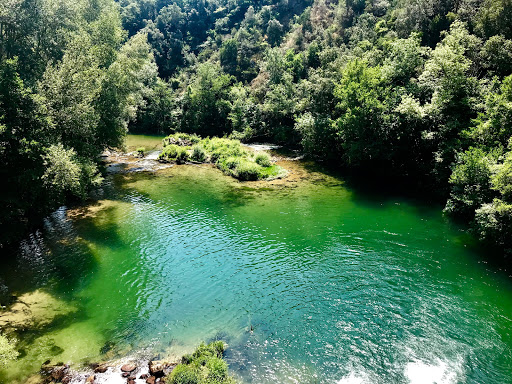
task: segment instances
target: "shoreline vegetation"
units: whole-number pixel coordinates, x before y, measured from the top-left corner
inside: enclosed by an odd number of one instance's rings
[[[163,149],[157,159],[162,162],[174,162],[177,164],[181,164],[191,161],[198,163],[212,163],[225,174],[243,181],[253,181],[262,179],[266,179],[270,180],[286,176],[287,172],[281,167],[275,164],[267,153],[262,151],[256,152],[244,147],[239,140],[215,137],[202,139],[198,136],[193,134],[175,133],[163,139]],[[144,148],[138,148],[136,152],[140,155],[144,153]]]
[[[54,365],[43,364],[38,375],[31,378],[29,382],[36,384],[72,383],[84,383],[88,384],[107,383],[111,380],[118,382],[122,380],[129,384],[145,383],[150,384],[236,384],[235,380],[229,373],[227,364],[223,358],[227,345],[222,341],[214,341],[207,344],[202,342],[193,353],[184,355],[178,360],[129,359],[115,360],[89,364],[85,369],[72,369],[69,365],[62,363]]]

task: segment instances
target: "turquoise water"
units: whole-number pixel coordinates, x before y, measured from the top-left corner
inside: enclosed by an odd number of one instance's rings
[[[49,358],[77,365],[140,351],[152,354],[182,354],[203,340],[222,339],[228,343],[227,360],[233,373],[241,382],[254,383],[512,383],[512,288],[509,278],[481,261],[483,255],[472,248],[470,239],[441,215],[440,207],[430,207],[406,199],[352,190],[340,179],[290,163],[283,165],[293,170],[289,180],[260,183],[240,183],[209,167],[178,166],[153,174],[116,175],[106,187],[100,201],[82,209],[60,209],[46,221],[45,229],[22,243],[17,259],[2,265],[1,277],[4,285],[19,294],[28,294],[38,289],[52,296],[64,308],[73,309],[44,326],[19,333],[22,357],[0,373],[0,381],[11,382],[21,381]]]

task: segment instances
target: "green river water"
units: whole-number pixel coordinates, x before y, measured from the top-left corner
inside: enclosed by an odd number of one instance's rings
[[[227,360],[234,375],[245,383],[512,383],[512,285],[509,277],[484,263],[486,256],[471,246],[471,239],[442,215],[440,208],[373,192],[352,190],[339,178],[309,169],[299,162],[283,162],[293,173],[285,181],[241,183],[208,166],[181,165],[154,173],[132,173],[112,176],[96,204],[69,211],[63,207],[48,218],[44,228],[22,242],[16,258],[1,263],[0,282],[18,295],[42,292],[55,301],[48,310],[63,310],[51,323],[19,333],[20,358],[0,372],[0,382],[22,382],[48,359],[78,365],[125,354],[176,355],[191,351],[199,342],[220,339],[228,342]]]

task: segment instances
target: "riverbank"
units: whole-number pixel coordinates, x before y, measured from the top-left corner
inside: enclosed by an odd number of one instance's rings
[[[235,384],[234,380],[228,373],[228,366],[223,360],[223,356],[226,346],[222,341],[216,341],[209,344],[202,343],[193,353],[182,356],[179,360],[150,360],[130,357],[98,363],[92,363],[86,368],[78,370],[72,369],[67,364],[49,365],[43,364],[39,374],[28,379],[26,384],[54,384],[58,383],[69,384],[173,384],[207,384],[213,381],[217,384]]]

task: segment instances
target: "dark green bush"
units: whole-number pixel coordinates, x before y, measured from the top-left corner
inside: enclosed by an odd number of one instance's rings
[[[238,179],[245,181],[251,181],[258,180],[261,168],[258,164],[251,162],[247,160],[241,160],[237,165],[235,169],[235,174]]]
[[[178,147],[177,153],[176,156],[176,161],[178,164],[182,164],[188,161],[189,157],[189,155],[188,151],[186,147]]]
[[[180,364],[174,368],[170,376],[169,384],[199,384],[200,380],[199,373],[196,367],[192,365],[186,365]]]
[[[177,156],[179,147],[178,146],[174,144],[170,144],[170,145],[165,146],[162,152],[159,156],[160,161],[161,160],[168,161],[175,160]]]
[[[256,155],[255,160],[256,163],[263,167],[270,167],[272,164],[269,155],[265,153],[260,153]]]
[[[193,146],[192,149],[191,159],[195,161],[201,162],[205,162],[207,158],[206,152],[203,146],[199,144],[197,144]]]

